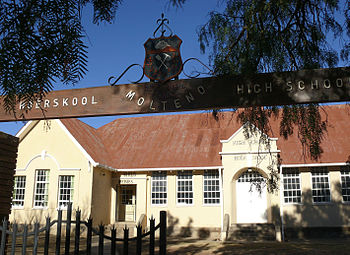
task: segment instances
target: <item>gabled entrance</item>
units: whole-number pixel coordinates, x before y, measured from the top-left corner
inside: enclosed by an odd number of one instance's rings
[[[267,223],[267,206],[266,191],[266,187],[262,188],[261,193],[250,183],[253,181],[260,180],[264,179],[262,175],[256,171],[246,171],[237,179],[236,184],[237,218],[237,223]]]
[[[118,221],[123,221],[123,222],[127,221],[131,222],[135,222],[136,218],[136,185],[122,185],[120,186],[119,199],[118,197],[119,204],[118,217]]]

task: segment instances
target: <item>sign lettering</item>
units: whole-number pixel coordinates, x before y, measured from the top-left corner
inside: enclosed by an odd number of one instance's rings
[[[169,81],[165,83],[153,82],[138,84],[131,84],[56,91],[50,92],[41,101],[33,102],[20,102],[16,108],[16,116],[4,111],[1,97],[0,100],[0,121],[28,120],[79,117],[150,113],[195,110],[202,110],[245,107],[315,103],[350,101],[350,67],[342,68],[305,70],[292,72],[270,73],[256,74],[252,76],[246,76],[242,75]]]

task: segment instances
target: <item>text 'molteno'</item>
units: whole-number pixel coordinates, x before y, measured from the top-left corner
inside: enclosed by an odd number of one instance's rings
[[[2,106],[0,110],[0,121],[13,121],[17,119],[42,119],[97,116],[150,113],[195,110],[220,109],[255,106],[282,105],[350,101],[350,67],[340,68],[308,70],[289,72],[257,74],[250,76],[241,75],[226,77],[215,77],[179,80],[170,81],[160,84],[156,82],[87,88],[56,91],[48,93],[46,97],[39,101],[26,103],[20,102],[16,107],[16,116],[10,113],[6,113]]]

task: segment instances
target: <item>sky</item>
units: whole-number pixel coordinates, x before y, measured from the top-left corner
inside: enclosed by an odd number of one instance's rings
[[[208,13],[211,11],[221,11],[225,6],[218,4],[222,1],[208,0],[188,0],[182,8],[169,7],[168,0],[149,0],[145,1],[135,0],[124,0],[118,9],[115,21],[111,24],[104,23],[97,25],[92,23],[93,11],[92,6],[87,6],[83,11],[83,25],[86,31],[86,41],[88,48],[88,71],[85,77],[79,83],[74,86],[65,86],[56,82],[54,90],[103,86],[108,86],[107,80],[111,76],[118,76],[130,65],[135,63],[143,65],[145,54],[144,44],[148,38],[153,37],[153,33],[157,26],[156,20],[160,18],[163,12],[169,20],[169,25],[174,34],[178,35],[183,40],[180,50],[183,61],[192,57],[197,58],[206,64],[209,64],[208,51],[204,54],[201,53],[198,40],[197,31],[199,26],[204,24],[208,19]],[[109,116],[107,117],[99,117],[81,118],[82,121],[96,128],[108,123],[119,117],[130,117],[128,116]],[[21,121],[17,122],[0,122],[0,131],[14,135],[22,128],[25,123]],[[142,70],[136,67],[123,75],[124,76],[117,84],[126,84],[138,79],[142,74]],[[193,67],[202,70],[200,66],[194,66],[190,63],[184,67],[188,74]],[[185,77],[181,74],[180,79]],[[144,78],[144,83],[148,80]]]

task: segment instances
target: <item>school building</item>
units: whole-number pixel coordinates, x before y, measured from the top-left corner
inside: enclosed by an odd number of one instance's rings
[[[16,135],[20,140],[17,163],[11,220],[21,223],[45,220],[44,216],[56,217],[58,208],[65,208],[68,202],[73,202],[73,208],[81,208],[83,217],[92,216],[95,223],[113,224],[120,223],[137,223],[141,220],[144,226],[152,215],[157,219],[160,209],[168,212],[168,234],[190,231],[189,235],[197,236],[201,233],[216,233],[224,239],[232,226],[243,224],[271,224],[277,229],[308,228],[333,228],[344,229],[350,226],[350,130],[349,126],[350,109],[348,105],[322,106],[322,116],[328,120],[327,132],[321,144],[323,153],[317,162],[311,159],[300,143],[296,127],[293,135],[286,140],[279,134],[279,122],[271,120],[272,134],[263,134],[258,130],[248,134],[236,118],[237,112],[221,112],[216,119],[211,113],[199,113],[121,118],[96,129],[76,119],[49,120],[28,122]],[[277,189],[269,193],[264,181],[272,169],[277,175]],[[269,148],[259,141],[261,135],[270,140]],[[252,182],[261,186],[259,190]]]

